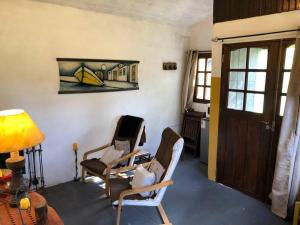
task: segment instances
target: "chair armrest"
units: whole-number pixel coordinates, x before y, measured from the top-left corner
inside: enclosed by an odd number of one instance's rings
[[[119,163],[127,160],[138,153],[140,150],[134,150],[134,151],[120,158],[113,161],[108,164],[108,168],[110,165],[111,167]]]
[[[144,168],[148,168],[150,166],[151,162],[152,161],[141,164],[131,166],[127,166],[121,167],[116,170],[116,174],[123,172],[130,171],[136,169],[138,165],[142,165]]]
[[[120,193],[119,201],[121,202],[124,197],[127,196],[140,193],[153,191],[165,187],[172,185],[173,185],[173,181],[172,180],[168,180],[157,184],[147,186],[140,188],[135,188],[128,190],[126,190]]]
[[[87,160],[88,155],[102,150],[110,146],[111,146],[111,144],[107,144],[105,145],[100,147],[92,150],[90,150],[84,153],[83,158],[83,160]]]
[[[127,160],[139,152],[141,150],[134,150],[134,151],[124,156],[119,159],[115,160],[111,162],[107,165],[106,174],[108,180],[109,178],[110,172],[113,166],[119,163]]]

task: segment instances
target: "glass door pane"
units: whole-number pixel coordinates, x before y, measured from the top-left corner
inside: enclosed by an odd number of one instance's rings
[[[247,90],[254,91],[259,91],[263,92],[265,91],[266,77],[266,72],[249,72],[248,75],[248,81]]]
[[[228,108],[231,109],[239,110],[243,110],[244,93],[238,92],[229,91],[228,98]]]
[[[290,45],[292,46],[289,46],[286,50],[285,58],[284,69],[287,70],[291,70],[293,61],[294,53],[295,49],[295,45]]]
[[[246,99],[246,111],[251,112],[259,113],[263,113],[264,103],[264,94],[258,94],[248,93]]]
[[[230,62],[230,68],[233,69],[245,69],[246,67],[246,66],[247,48],[243,48],[234,50],[231,51]]]
[[[229,77],[229,89],[231,89],[244,90],[245,82],[245,72],[230,72]]]
[[[282,93],[287,93],[289,83],[290,79],[290,72],[284,72],[283,76],[282,89]]]
[[[249,69],[267,69],[268,53],[268,48],[250,48],[249,59]]]

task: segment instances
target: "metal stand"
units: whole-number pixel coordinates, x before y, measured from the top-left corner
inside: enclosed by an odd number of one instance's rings
[[[24,184],[22,168],[25,166],[25,160],[22,156],[20,161],[6,161],[7,168],[11,170],[12,170],[12,178],[9,187],[9,192],[11,193],[12,197],[11,196],[10,206],[14,208],[17,208],[16,195],[19,189],[25,189]]]
[[[28,164],[29,182],[29,190],[33,185],[36,191],[44,189],[45,185],[43,170],[43,166],[42,151],[43,151],[40,144],[38,147],[39,148],[34,147],[30,149],[26,149],[27,160]]]
[[[75,154],[75,176],[73,180],[74,181],[76,182],[80,180],[80,178],[78,176],[78,164],[77,166],[78,162],[78,156],[77,151],[78,153],[78,147],[76,143],[74,143],[73,146],[73,150]]]

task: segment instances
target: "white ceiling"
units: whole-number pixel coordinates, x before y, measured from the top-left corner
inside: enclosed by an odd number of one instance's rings
[[[122,16],[168,24],[179,26],[190,26],[202,20],[213,12],[213,0],[34,0],[36,1],[45,2],[68,6],[81,9]]]

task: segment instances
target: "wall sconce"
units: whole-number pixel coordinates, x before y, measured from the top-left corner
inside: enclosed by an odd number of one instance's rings
[[[163,65],[163,70],[177,70],[177,63],[175,62],[164,62]]]

